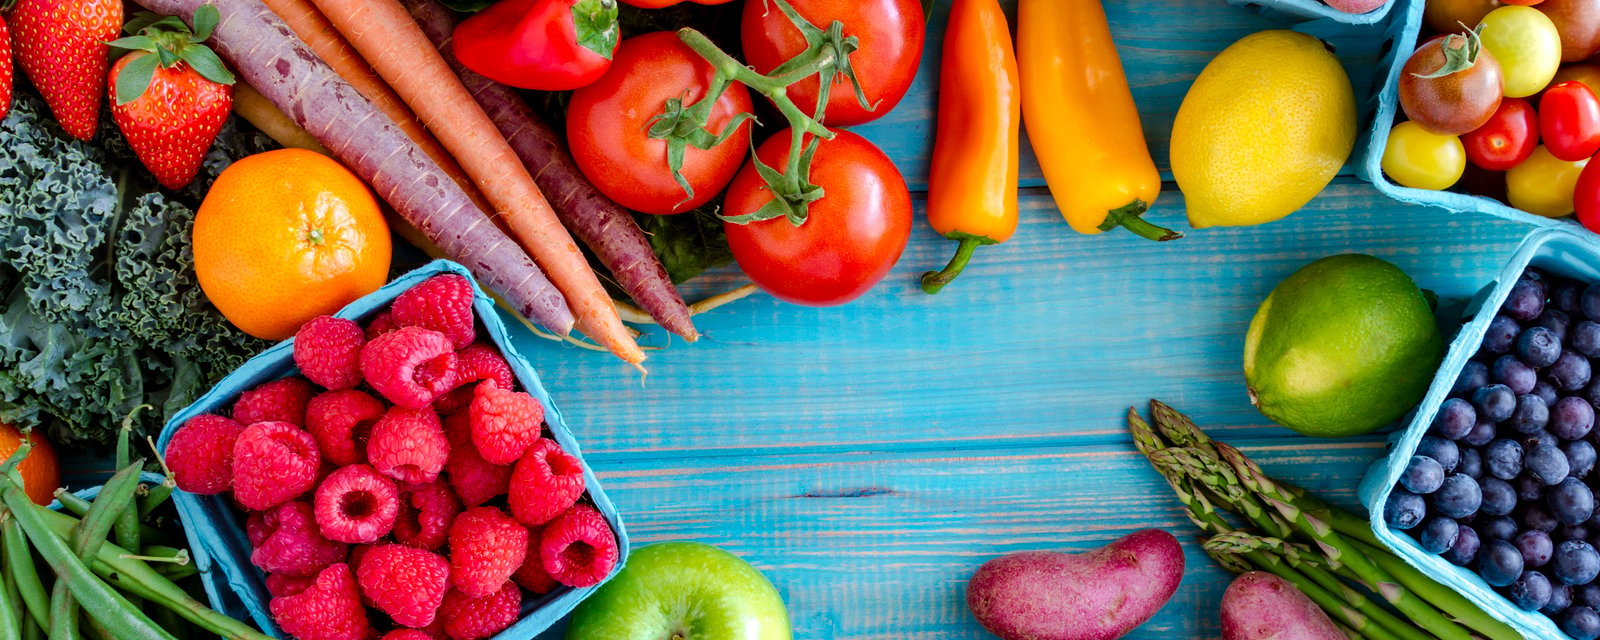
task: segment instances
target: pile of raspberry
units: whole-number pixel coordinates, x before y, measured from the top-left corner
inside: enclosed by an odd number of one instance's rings
[[[363,328],[353,321],[325,316],[308,321],[294,337],[294,359],[304,376],[269,381],[241,394],[228,415],[206,414],[191,419],[171,438],[166,457],[179,489],[197,494],[228,493],[245,513],[253,563],[265,572],[271,612],[282,630],[300,640],[472,640],[491,637],[520,619],[523,601],[563,586],[597,585],[618,562],[617,541],[605,518],[587,501],[581,466],[544,431],[542,404],[517,388],[511,369],[494,345],[479,341],[471,284],[459,275],[434,276],[404,293]]]

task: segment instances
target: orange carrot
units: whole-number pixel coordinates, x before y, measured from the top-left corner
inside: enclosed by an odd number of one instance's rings
[[[612,302],[568,231],[564,228],[517,155],[398,0],[315,0],[315,4],[383,79],[400,95],[464,168],[525,249],[565,297],[582,330],[624,360],[637,365],[645,355],[625,329]]]

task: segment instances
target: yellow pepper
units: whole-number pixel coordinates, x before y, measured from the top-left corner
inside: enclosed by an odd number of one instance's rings
[[[1022,80],[1022,109],[1030,141],[1056,203],[1066,221],[1079,233],[1094,234],[1121,226],[1151,240],[1172,240],[1183,235],[1140,219],[1160,194],[1161,180],[1145,141],[1136,107],[1111,35],[1104,9],[1099,0],[1018,0],[1018,62]]]

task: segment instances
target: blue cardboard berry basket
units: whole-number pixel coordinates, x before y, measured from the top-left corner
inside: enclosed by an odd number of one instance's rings
[[[1414,51],[1424,23],[1425,0],[1393,0],[1398,5],[1394,19],[1389,23],[1387,36],[1393,43],[1378,65],[1383,84],[1377,93],[1377,103],[1372,126],[1358,142],[1355,165],[1358,177],[1372,183],[1381,192],[1401,202],[1439,207],[1458,213],[1486,214],[1540,227],[1582,229],[1573,217],[1549,218],[1517,209],[1492,198],[1450,191],[1438,191],[1409,188],[1391,182],[1382,170],[1381,164],[1384,151],[1400,110],[1398,85],[1404,65]]]
[[[265,587],[264,574],[250,562],[251,548],[242,523],[225,496],[200,496],[176,490],[173,495],[196,561],[201,569],[219,568],[204,585],[214,608],[226,605],[229,593],[236,594],[246,615],[266,634],[279,638],[287,637],[275,623],[268,607],[270,596]],[[605,518],[618,538],[619,558],[607,580],[623,567],[629,553],[629,540],[621,518],[584,458],[562,415],[526,358],[519,354],[492,299],[475,284],[474,312],[490,340],[500,349],[522,387],[545,407],[545,423],[560,446],[581,462],[588,497]],[[157,447],[164,453],[175,431],[195,415],[225,410],[240,393],[261,383],[299,373],[292,358],[293,338],[259,353],[170,420],[163,429]],[[528,639],[553,626],[599,586],[583,588],[561,587],[546,595],[524,599],[522,618],[496,636],[495,640]],[[342,309],[336,316],[361,321],[387,306],[401,293],[435,275],[454,273],[473,280],[467,269],[453,262],[439,259],[402,276]]]
[[[1347,24],[1366,25],[1378,23],[1386,18],[1398,0],[1389,0],[1374,10],[1360,14],[1353,14],[1339,11],[1318,0],[1228,0],[1229,4],[1254,10],[1267,17],[1285,22],[1295,23],[1316,20],[1327,20]]]
[[[1464,366],[1477,352],[1488,325],[1522,272],[1531,265],[1557,275],[1588,282],[1600,282],[1600,238],[1584,231],[1557,228],[1536,230],[1526,237],[1497,278],[1477,294],[1464,315],[1470,318],[1458,331],[1424,399],[1404,430],[1397,432],[1391,440],[1388,454],[1374,463],[1362,480],[1359,495],[1369,510],[1371,526],[1378,539],[1408,563],[1460,593],[1494,617],[1510,625],[1526,637],[1546,640],[1569,639],[1546,614],[1521,610],[1499,594],[1470,569],[1459,567],[1421,548],[1411,534],[1391,529],[1384,520],[1383,509],[1389,496]]]

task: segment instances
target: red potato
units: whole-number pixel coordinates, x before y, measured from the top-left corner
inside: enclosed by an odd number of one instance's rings
[[[1172,597],[1183,577],[1185,561],[1181,546],[1171,534],[1159,529],[1141,530],[1093,551],[1077,554],[1042,551],[1015,553],[991,560],[978,569],[968,584],[967,603],[975,618],[988,630],[1003,640],[1112,640],[1122,637],[1151,618]]]
[[[1330,620],[1324,611],[1287,581],[1268,573],[1253,571],[1239,575],[1224,594],[1220,609],[1223,640],[1346,640],[1347,636]]]

